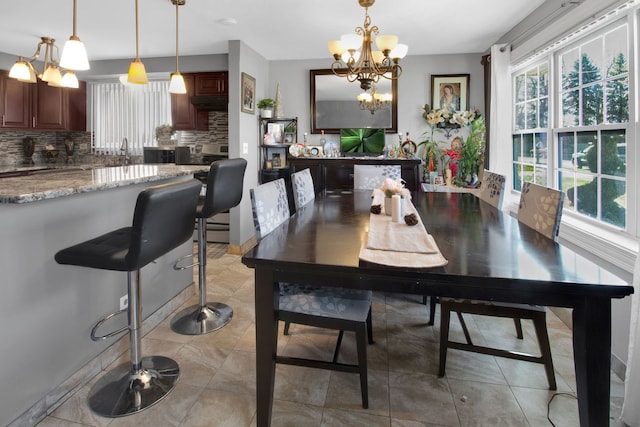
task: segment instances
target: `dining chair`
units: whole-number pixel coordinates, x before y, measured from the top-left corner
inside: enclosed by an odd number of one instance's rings
[[[365,190],[379,188],[385,179],[388,178],[395,180],[401,179],[401,165],[364,165],[354,164],[354,190],[363,189]]]
[[[307,168],[291,174],[291,179],[293,194],[293,198],[296,211],[301,207],[315,200],[315,194],[313,178],[309,168]]]
[[[479,198],[500,210],[502,207],[506,177],[502,175],[486,170],[484,170],[481,183],[478,194],[477,194]],[[438,300],[436,296],[430,296],[429,321],[428,325],[433,325],[435,320],[436,304]],[[423,298],[422,302],[425,306],[427,303],[427,298],[426,294]]]
[[[486,170],[484,170],[482,180],[478,194],[478,197],[482,200],[490,204],[500,210],[501,209],[504,196],[504,190],[506,178],[502,175]]]
[[[368,408],[368,391],[366,346],[373,343],[371,312],[372,291],[366,290],[349,289],[330,287],[320,287],[289,283],[279,283],[280,297],[278,319],[285,322],[335,330],[339,331],[336,344],[331,361],[276,355],[276,363],[355,373],[359,373],[363,408]],[[250,190],[254,222],[257,238],[262,239],[281,225],[286,228],[285,222],[289,217],[289,211],[284,180],[280,178],[260,185]],[[337,362],[344,331],[355,332],[357,353],[357,365]],[[312,209],[312,206],[302,206],[302,209]]]
[[[439,376],[444,376],[445,372],[447,352],[448,348],[543,364],[545,368],[549,389],[553,390],[557,389],[550,345],[546,324],[546,307],[535,305],[476,300],[448,298],[440,298],[441,310]],[[482,346],[473,344],[466,324],[463,317],[463,313],[513,319],[516,329],[517,339],[523,339],[523,332],[520,319],[529,319],[533,321],[541,356],[521,352]],[[558,233],[562,211],[564,192],[528,182],[524,182],[522,188],[518,212],[518,220],[522,225],[533,229],[550,241],[554,240]],[[451,312],[456,312],[466,339],[466,343],[449,340],[449,333]]]

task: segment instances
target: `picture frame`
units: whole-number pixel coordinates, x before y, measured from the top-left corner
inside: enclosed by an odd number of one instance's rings
[[[273,138],[275,144],[279,144],[283,142],[284,132],[284,124],[282,123],[268,123],[267,126],[267,133],[271,135]]]
[[[241,112],[252,114],[255,114],[255,96],[256,82],[255,78],[246,73],[242,72],[241,75]]]
[[[448,74],[444,75],[431,75],[431,109],[448,109],[451,111],[469,110],[469,96],[470,74]]]

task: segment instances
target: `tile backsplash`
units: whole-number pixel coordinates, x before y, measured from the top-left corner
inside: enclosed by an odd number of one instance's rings
[[[53,145],[59,154],[52,160],[56,163],[65,163],[66,158],[65,149],[65,141],[70,139],[75,142],[74,163],[100,163],[109,164],[116,163],[119,157],[93,154],[91,148],[91,132],[14,131],[4,130],[0,132],[0,166],[18,166],[23,164],[25,157],[23,146],[23,140],[28,137],[33,138],[36,142],[33,160],[35,164],[46,163],[48,159],[43,151],[47,145]],[[214,143],[228,143],[228,112],[213,112],[209,113],[209,131],[178,131],[178,142],[180,146],[190,146],[193,161],[201,160],[201,152],[204,145]],[[132,163],[142,163],[142,155],[134,156],[131,157]]]

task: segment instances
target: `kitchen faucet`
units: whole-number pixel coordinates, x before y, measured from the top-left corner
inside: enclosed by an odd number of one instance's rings
[[[128,166],[130,162],[129,149],[128,141],[127,137],[123,137],[122,143],[120,149],[120,151],[124,152],[123,157],[124,155],[124,164]]]

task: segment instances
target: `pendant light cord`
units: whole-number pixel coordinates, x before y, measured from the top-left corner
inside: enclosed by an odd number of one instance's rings
[[[136,59],[140,58],[139,57],[138,48],[138,44],[139,40],[138,39],[138,0],[135,0],[135,7],[136,27]]]
[[[73,3],[73,32],[72,36],[75,40],[77,37],[77,0],[74,0]]]
[[[175,2],[176,8],[176,71],[178,74],[179,70],[178,62],[179,52],[179,4],[180,2],[176,0]]]

